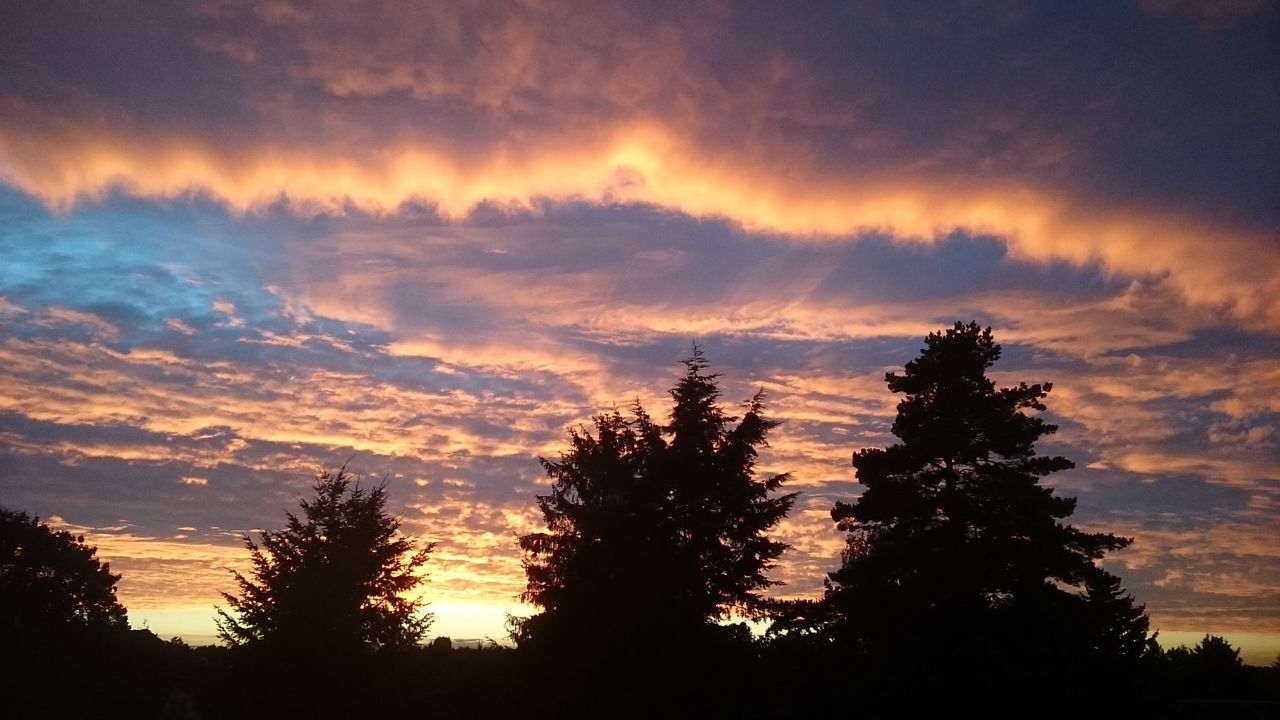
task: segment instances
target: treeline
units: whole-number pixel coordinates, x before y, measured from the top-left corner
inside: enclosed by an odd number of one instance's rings
[[[5,717],[95,716],[168,717],[565,716],[790,717],[819,712],[838,716],[970,712],[999,716],[1191,717],[1216,716],[1280,717],[1280,666],[1248,669],[1224,639],[1209,635],[1195,648],[1160,649],[1144,610],[1098,562],[1132,540],[1070,526],[1075,500],[1057,496],[1040,478],[1073,466],[1067,458],[1037,455],[1035,442],[1057,429],[1040,418],[1050,383],[997,387],[985,374],[1001,356],[989,328],[962,323],[927,337],[921,355],[885,379],[900,400],[890,447],[857,450],[852,462],[864,491],[853,503],[836,503],[831,516],[848,541],[818,600],[774,600],[769,572],[787,548],[772,534],[797,497],[784,491],[789,476],[757,473],[757,455],[775,426],[760,392],[735,417],[721,405],[717,376],[696,348],[671,392],[671,410],[661,422],[640,405],[595,416],[592,427],[570,430],[568,449],[542,464],[553,484],[537,501],[547,530],[519,537],[534,615],[509,623],[515,646],[454,649],[445,638],[422,647],[433,618],[415,597],[434,546],[405,537],[386,511],[386,487],[363,487],[344,469],[322,472],[299,514],[288,513],[284,528],[245,539],[251,562],[217,610],[224,647],[194,648],[128,628],[112,575],[82,540],[19,513],[0,514],[0,607],[3,619]],[[743,620],[769,621],[766,636],[754,637]]]

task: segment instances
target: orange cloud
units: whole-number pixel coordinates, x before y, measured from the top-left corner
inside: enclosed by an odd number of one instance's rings
[[[491,9],[373,6],[359,17],[324,4],[278,4],[286,12],[229,2],[210,7],[190,40],[230,63],[237,103],[248,109],[244,125],[218,134],[81,95],[64,103],[0,96],[0,178],[62,210],[118,191],[159,200],[204,193],[243,213],[285,201],[298,212],[395,212],[407,203],[426,202],[456,221],[483,205],[535,211],[545,200],[644,204],[804,242],[846,241],[861,233],[878,232],[907,243],[932,242],[956,230],[997,237],[1013,257],[1039,263],[1063,262],[1166,284],[1192,307],[1223,314],[1247,328],[1280,331],[1280,257],[1273,228],[1236,225],[1176,208],[1097,198],[1088,190],[1042,179],[1037,152],[1068,159],[1079,153],[1068,144],[1028,128],[1033,147],[992,160],[970,158],[962,148],[904,148],[854,100],[833,101],[780,49],[766,53],[738,73],[717,72],[697,49],[725,42],[722,10],[691,5],[672,18],[652,18],[631,7],[594,8],[592,13],[536,3],[511,3]],[[840,153],[830,154],[787,128],[794,126],[842,137]],[[974,120],[1005,137],[1020,127],[999,117]],[[323,98],[304,100],[300,88],[323,87]],[[269,66],[273,84],[254,83]],[[398,99],[395,113],[375,110]],[[227,22],[239,12],[254,22]]]
[[[1153,629],[1160,629],[1162,642],[1166,631],[1222,631],[1270,633],[1272,643],[1280,629],[1280,617],[1276,613],[1276,571],[1280,557],[1280,543],[1254,523],[1238,520],[1207,521],[1186,525],[1181,518],[1171,517],[1128,525],[1122,514],[1109,517],[1106,526],[1076,523],[1084,530],[1110,532],[1135,538],[1133,545],[1106,558],[1106,565],[1120,567],[1122,576],[1143,572],[1156,572],[1145,600]],[[1175,527],[1165,526],[1164,521],[1174,521]],[[1264,523],[1275,514],[1272,509]]]
[[[429,392],[375,382],[361,375],[318,370],[296,375],[291,372],[248,373],[231,371],[222,363],[197,363],[177,358],[170,353],[138,349],[124,354],[101,346],[52,341],[23,341],[12,338],[0,344],[0,360],[9,368],[10,380],[0,401],[0,411],[20,412],[31,419],[81,425],[124,423],[163,435],[189,436],[209,427],[232,427],[241,439],[351,447],[386,455],[442,458],[459,451],[492,456],[531,455],[558,431],[568,406],[533,397],[497,398],[458,391]],[[59,441],[44,451],[55,450],[68,456],[105,457],[158,461],[174,457],[177,450],[166,443]],[[474,417],[482,405],[486,415],[511,431],[501,438],[468,428],[463,419]],[[212,447],[184,458],[197,466],[215,466],[236,448]],[[151,382],[146,378],[159,364],[171,382]]]

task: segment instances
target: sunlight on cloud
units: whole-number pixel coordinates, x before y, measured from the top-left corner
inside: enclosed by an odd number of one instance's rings
[[[1280,632],[1280,613],[1276,613],[1277,581],[1280,577],[1280,543],[1260,532],[1257,525],[1227,520],[1206,525],[1177,527],[1161,522],[1147,522],[1129,527],[1112,525],[1109,529],[1135,537],[1134,544],[1107,561],[1124,568],[1126,574],[1157,570],[1150,593],[1159,596],[1147,606],[1153,618],[1153,627],[1175,630],[1214,626],[1225,629]]]
[[[959,148],[901,147],[891,163],[866,149],[865,140],[891,132],[848,98],[829,98],[785,49],[776,48],[737,72],[711,73],[704,51],[732,44],[722,25],[730,11],[692,5],[661,19],[625,6],[581,14],[552,6],[509,4],[498,13],[466,8],[420,8],[355,17],[335,6],[300,6],[283,16],[234,3],[202,10],[193,43],[217,58],[246,121],[228,138],[86,96],[60,101],[0,95],[0,174],[7,182],[64,211],[118,192],[163,200],[205,193],[241,213],[283,204],[302,214],[339,213],[354,209],[390,216],[408,205],[426,203],[452,221],[466,221],[478,207],[535,213],[545,201],[648,205],[700,219],[724,219],[752,232],[781,235],[796,242],[847,242],[860,234],[881,233],[906,244],[933,243],[955,231],[998,238],[1016,260],[1103,268],[1107,273],[1165,284],[1193,308],[1226,313],[1245,328],[1280,330],[1280,263],[1272,229],[1199,216],[1182,208],[1097,199],[1086,189],[1044,180],[1025,152],[1005,157],[976,180],[970,163],[938,159],[965,156]],[[847,138],[835,155],[794,135],[793,125]],[[610,43],[582,42],[611,27]],[[264,63],[281,70],[267,80],[257,71]],[[306,143],[279,131],[297,126]],[[318,83],[319,98],[299,92]]]
[[[29,418],[75,424],[120,423],[141,427],[156,433],[191,436],[208,427],[232,427],[244,438],[283,443],[312,442],[324,445],[344,445],[388,455],[444,456],[455,451],[496,455],[528,455],[535,451],[519,439],[524,430],[557,428],[563,408],[530,398],[480,398],[462,391],[432,392],[372,383],[363,375],[320,370],[250,375],[220,372],[216,362],[199,368],[161,352],[118,353],[105,348],[50,341],[25,342],[11,339],[0,345],[0,354],[15,378],[28,377],[30,383],[14,383],[0,402],[0,410],[19,411]],[[174,453],[173,446],[69,444],[61,449],[72,454],[158,460]],[[508,438],[479,433],[460,422],[483,402],[490,417],[508,416]],[[138,383],[138,377],[157,365],[166,367],[166,382]],[[176,366],[187,365],[183,383],[175,382]],[[207,459],[189,458],[199,464],[219,462],[217,451]],[[424,445],[427,435],[436,440]]]
[[[56,206],[68,208],[80,198],[100,196],[115,186],[145,197],[176,197],[192,190],[207,191],[241,212],[289,198],[302,212],[340,211],[349,203],[373,212],[390,213],[409,201],[427,200],[449,217],[463,218],[483,201],[531,210],[539,199],[649,203],[700,218],[726,218],[751,230],[782,233],[806,242],[879,231],[908,242],[932,242],[957,230],[1002,238],[1015,258],[1044,263],[1099,264],[1110,272],[1138,278],[1164,278],[1192,307],[1223,309],[1245,326],[1280,330],[1280,257],[1265,233],[1208,226],[1191,217],[1086,205],[1016,186],[978,191],[951,180],[914,182],[888,187],[878,181],[840,180],[816,173],[780,184],[740,160],[711,157],[657,129],[619,130],[619,137],[600,149],[531,152],[528,160],[449,158],[419,149],[387,149],[393,160],[344,156],[338,149],[312,159],[266,149],[248,154],[256,159],[218,156],[213,148],[142,149],[123,137],[105,137],[85,147],[74,138],[54,137],[34,144],[40,151],[8,164],[10,181]],[[0,151],[10,157],[17,155],[18,129],[0,127]],[[621,171],[639,180],[621,187],[613,181]]]
[[[1201,455],[1183,455],[1171,454],[1167,450],[1144,452],[1140,450],[1121,454],[1114,460],[1120,468],[1144,475],[1161,476],[1175,474],[1190,474],[1204,477],[1212,482],[1221,482],[1248,487],[1257,486],[1280,494],[1280,468],[1261,466],[1255,458],[1208,457]]]
[[[247,571],[248,555],[240,544],[212,544],[205,542],[153,537],[101,528],[87,528],[54,521],[54,526],[84,535],[87,544],[97,547],[97,558],[110,564],[110,571],[121,574],[122,578],[118,586],[121,602],[131,610],[201,607],[209,616],[207,632],[212,632],[212,606],[222,602],[220,592],[233,588],[230,570]]]

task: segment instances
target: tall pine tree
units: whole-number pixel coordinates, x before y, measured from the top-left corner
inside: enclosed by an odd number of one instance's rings
[[[1136,655],[1146,647],[1147,618],[1128,596],[1121,596],[1117,580],[1095,565],[1107,552],[1125,547],[1131,540],[1104,533],[1085,533],[1064,522],[1074,511],[1075,499],[1056,496],[1040,479],[1074,465],[1063,457],[1037,455],[1034,443],[1057,429],[1039,416],[1051,387],[1049,383],[997,388],[985,373],[1001,356],[989,328],[959,323],[944,332],[930,334],[920,356],[886,378],[890,390],[903,395],[892,431],[901,441],[887,448],[864,449],[854,453],[853,464],[865,492],[853,503],[837,503],[831,516],[849,537],[841,568],[830,575],[826,603],[836,640],[866,657],[899,668],[926,666],[940,660],[963,660],[971,670],[994,664],[1025,668],[1084,663],[1102,653]]]
[[[709,629],[716,620],[735,614],[760,616],[767,608],[761,592],[775,583],[765,575],[787,546],[767,535],[790,510],[795,494],[776,494],[788,476],[758,477],[755,471],[757,452],[777,422],[766,418],[762,393],[752,397],[740,422],[719,406],[718,375],[707,373],[707,361],[696,347],[684,375],[670,392],[673,402],[668,425],[659,425],[638,402],[626,418],[617,411],[595,417],[595,434],[583,429],[570,431],[570,448],[556,460],[541,461],[553,484],[550,494],[537,498],[548,530],[520,537],[529,584],[524,598],[542,610],[518,626],[516,637],[529,643],[551,642],[567,648],[611,644],[630,645],[660,641],[691,642]]]

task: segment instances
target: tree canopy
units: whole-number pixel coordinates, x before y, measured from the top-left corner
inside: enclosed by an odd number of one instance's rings
[[[1085,652],[1141,653],[1146,646],[1146,616],[1095,561],[1132,541],[1111,534],[1083,532],[1062,521],[1074,512],[1075,499],[1059,497],[1039,479],[1074,466],[1067,458],[1037,455],[1035,442],[1057,430],[1040,416],[1050,383],[998,388],[985,374],[1001,355],[989,328],[958,323],[953,328],[929,335],[920,356],[906,365],[905,372],[885,375],[889,390],[903,395],[891,432],[901,441],[887,448],[862,449],[854,454],[853,463],[864,492],[853,503],[836,503],[831,516],[848,535],[841,568],[830,574],[826,602],[834,617],[835,636],[875,657],[919,657],[933,653],[1003,658],[1007,662]]]
[[[516,637],[526,640],[552,638],[561,643],[598,643],[608,638],[694,637],[714,620],[731,614],[760,615],[767,609],[761,591],[776,583],[765,574],[787,545],[766,535],[787,513],[796,495],[776,493],[787,479],[786,474],[761,477],[754,471],[758,451],[777,422],[766,418],[762,392],[747,402],[740,422],[719,406],[718,374],[707,373],[708,362],[697,348],[684,363],[686,372],[670,392],[673,403],[667,425],[657,423],[637,401],[627,417],[615,410],[594,418],[595,434],[584,428],[569,431],[570,447],[556,460],[541,460],[553,484],[550,494],[537,497],[548,530],[520,537],[528,583],[524,598],[543,611],[520,625]]]
[[[231,645],[252,644],[293,651],[350,652],[365,649],[408,646],[417,643],[433,621],[431,614],[424,614],[422,600],[405,596],[427,580],[420,572],[435,544],[415,548],[414,540],[399,533],[400,521],[385,511],[386,495],[385,485],[364,489],[344,467],[335,473],[325,470],[316,477],[314,498],[300,500],[303,517],[288,512],[284,530],[263,530],[260,544],[246,536],[245,545],[252,555],[250,577],[233,572],[240,594],[222,593],[231,610],[217,608],[219,635]]]
[[[1169,649],[1162,658],[1168,678],[1184,693],[1192,697],[1209,698],[1224,698],[1240,695],[1248,686],[1248,677],[1238,649],[1234,647],[1222,636],[1207,634],[1193,647],[1181,646]]]
[[[25,513],[0,508],[0,634],[38,634],[67,629],[127,629],[127,612],[116,598],[116,585],[121,576],[110,572],[109,564],[96,559],[96,548],[85,544],[84,536],[54,529]]]

